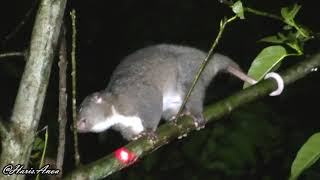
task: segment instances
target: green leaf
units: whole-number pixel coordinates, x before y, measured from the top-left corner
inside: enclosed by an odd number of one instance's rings
[[[32,159],[39,159],[41,156],[41,152],[37,151],[39,152],[32,153],[30,156]]]
[[[258,41],[271,43],[275,43],[279,44],[284,43],[284,42],[286,39],[287,38],[282,38],[279,36],[274,35],[272,36],[268,36],[261,39]]]
[[[317,161],[320,157],[320,133],[315,133],[317,134],[312,135],[307,141],[301,148],[298,152],[296,157],[292,164],[291,171],[290,180],[294,180],[298,178],[301,173],[306,169],[307,169]]]
[[[231,6],[234,13],[241,19],[245,19],[244,15],[244,11],[243,6],[241,1],[238,1]]]
[[[258,41],[263,42],[278,44],[285,44],[292,48],[293,49],[299,54],[303,54],[303,41],[299,41],[299,37],[300,33],[297,31],[295,32],[290,32],[285,35],[281,33],[276,34],[278,35],[268,36],[263,38]]]
[[[283,30],[287,30],[286,31],[294,29],[293,28],[293,26],[288,25],[284,25],[283,28]]]
[[[43,149],[44,145],[44,143],[43,139],[39,138],[41,137],[36,137],[34,142],[33,149],[34,151],[38,151]]]
[[[281,14],[284,20],[284,22],[288,25],[284,26],[285,31],[286,30],[288,30],[292,29],[291,27],[293,27],[297,30],[299,35],[306,39],[312,38],[311,33],[312,35],[312,31],[311,31],[307,28],[302,26],[302,25],[297,24],[294,19],[297,14],[299,11],[301,7],[300,5],[294,4],[291,8],[287,7],[282,8],[281,10]],[[288,26],[292,26],[290,27]]]
[[[299,54],[303,54],[303,41],[300,40],[299,37],[302,38],[300,33],[298,31],[296,32],[289,32],[287,35],[287,41],[284,43],[293,49]]]
[[[252,63],[248,73],[249,76],[259,81],[285,57],[288,55],[286,50],[284,47],[280,46],[276,45],[278,46],[270,46],[262,50],[254,60]],[[244,88],[248,87],[251,84],[245,83]]]
[[[46,126],[45,129],[45,134],[44,145],[42,153],[40,162],[39,166],[39,170],[41,168],[44,163],[45,160],[44,159],[46,154],[48,139],[49,134],[48,130],[48,126]],[[37,180],[39,180],[40,176],[40,174],[37,174],[36,179]]]
[[[306,40],[314,38],[313,36],[314,32],[313,34],[312,30],[305,26],[299,24],[298,26],[297,24],[298,29],[297,30],[299,31],[299,35],[303,37],[304,39],[302,40]]]
[[[293,5],[293,6],[289,8],[290,7],[285,7],[281,9],[281,14],[284,19],[286,23],[292,26],[296,26],[295,25],[294,19],[296,15],[299,11],[301,7],[300,5],[296,4]]]

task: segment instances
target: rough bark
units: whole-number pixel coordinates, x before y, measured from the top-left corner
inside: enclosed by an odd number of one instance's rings
[[[17,96],[15,102],[8,132],[5,137],[2,137],[2,152],[0,159],[1,169],[8,164],[22,164],[26,168],[27,168],[33,141],[35,137],[42,109],[46,91],[49,80],[51,68],[55,53],[62,23],[66,4],[66,0],[42,0],[39,7],[33,28],[29,52],[24,72],[20,84]],[[15,175],[3,177],[1,172],[0,178],[13,179],[23,179],[24,175]]]

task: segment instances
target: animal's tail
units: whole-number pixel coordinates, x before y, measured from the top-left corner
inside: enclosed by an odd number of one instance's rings
[[[216,74],[220,72],[227,72],[237,77],[242,80],[251,84],[255,84],[257,81],[245,74],[241,69],[238,64],[233,61],[233,60],[226,56],[217,53],[213,55],[213,56],[210,60],[205,70],[205,73],[210,73],[209,77],[214,77],[215,75]]]

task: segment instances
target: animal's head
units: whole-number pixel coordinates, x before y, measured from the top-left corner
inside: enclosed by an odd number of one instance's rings
[[[109,118],[112,114],[112,107],[111,96],[109,93],[103,92],[96,92],[86,97],[83,101],[78,112],[77,121],[77,128],[78,132],[82,133],[89,132],[101,132],[109,128],[108,121],[108,116]]]

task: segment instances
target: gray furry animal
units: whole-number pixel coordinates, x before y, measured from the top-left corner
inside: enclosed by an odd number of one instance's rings
[[[77,125],[78,132],[101,132],[110,128],[119,131],[125,139],[132,140],[139,137],[143,134],[152,135],[162,118],[168,121],[174,119],[179,109],[186,94],[192,83],[200,65],[205,57],[206,53],[195,48],[183,46],[162,44],[148,47],[141,49],[126,57],[116,68],[106,89],[92,94],[85,98],[79,109]],[[250,78],[244,74],[236,63],[226,56],[219,54],[214,54],[210,60],[194,89],[189,100],[185,106],[184,113],[193,117],[196,126],[203,126],[205,122],[203,115],[203,104],[206,88],[218,72],[228,72],[235,75],[243,80],[250,81]]]

